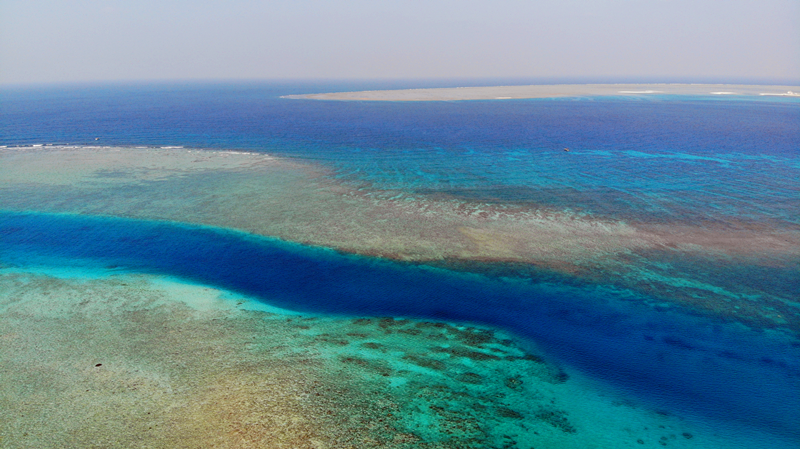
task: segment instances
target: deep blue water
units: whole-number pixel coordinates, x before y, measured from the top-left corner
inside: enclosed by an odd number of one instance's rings
[[[676,97],[548,99],[501,101],[436,102],[332,102],[281,99],[280,95],[365,88],[358,85],[240,83],[236,84],[136,85],[0,90],[0,144],[33,144],[180,145],[190,147],[241,149],[314,159],[337,168],[340,178],[378,188],[399,189],[409,194],[436,193],[501,202],[527,202],[636,220],[682,220],[769,219],[799,225],[798,184],[786,181],[800,179],[800,100],[793,98],[753,98],[749,99]]]
[[[682,410],[764,428],[799,439],[797,424],[800,420],[800,401],[788,399],[800,397],[800,346],[788,339],[784,340],[712,319],[653,309],[627,301],[620,301],[614,291],[580,289],[550,284],[533,285],[435,269],[422,268],[298,245],[232,231],[170,223],[88,216],[1,212],[0,217],[0,260],[13,267],[67,266],[168,274],[264,298],[270,304],[294,310],[355,316],[400,316],[481,323],[504,328],[536,341],[557,359],[648,399],[665,410]]]
[[[237,84],[123,85],[0,89],[0,145],[61,144],[141,145],[239,149],[314,160],[335,169],[334,176],[379,195],[381,189],[395,189],[409,196],[440,195],[502,203],[542,205],[628,220],[669,224],[742,223],[797,230],[800,222],[800,100],[788,98],[750,99],[669,97],[556,99],[427,103],[333,102],[281,99],[280,95],[383,87],[351,85],[241,83]],[[169,274],[247,293],[288,309],[350,315],[395,315],[478,322],[510,329],[543,345],[557,359],[653,400],[670,410],[684,410],[760,426],[800,440],[800,347],[775,333],[752,330],[718,319],[642,306],[648,299],[622,301],[613,290],[594,285],[524,284],[352,256],[227,231],[176,224],[78,216],[0,213],[0,261],[13,266],[119,266],[129,270]],[[768,267],[744,268],[734,274],[784,292],[798,291],[791,274],[793,264],[772,278]],[[712,285],[718,272],[702,266],[687,266]]]

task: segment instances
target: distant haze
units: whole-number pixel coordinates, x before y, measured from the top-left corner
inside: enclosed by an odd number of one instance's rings
[[[378,78],[531,78],[671,81],[757,81],[794,83],[800,80],[800,0],[546,0],[414,0],[392,1],[358,0],[229,1],[193,0],[0,0],[0,84],[119,80]]]

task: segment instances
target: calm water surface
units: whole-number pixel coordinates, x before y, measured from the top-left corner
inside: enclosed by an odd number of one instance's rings
[[[0,92],[0,146],[51,144],[184,147],[256,151],[320,163],[331,168],[331,177],[377,197],[388,194],[420,199],[435,197],[571,211],[589,216],[668,226],[723,226],[797,232],[800,220],[800,100],[671,97],[550,99],[495,101],[385,103],[287,100],[280,95],[358,89],[357,85],[239,83],[6,89]],[[6,211],[0,214],[0,261],[17,266],[59,264],[110,266],[175,275],[251,294],[290,309],[348,315],[407,316],[484,323],[509,329],[546,347],[555,358],[656,402],[660,406],[762,427],[799,441],[800,403],[800,392],[800,348],[796,329],[753,329],[722,317],[700,316],[685,308],[652,308],[645,293],[619,292],[615,287],[574,281],[520,282],[339,254],[225,230],[141,221]],[[673,265],[687,264],[710,284],[726,283],[725,277],[748,278],[797,306],[800,261],[793,259],[779,267],[723,268],[677,257]]]

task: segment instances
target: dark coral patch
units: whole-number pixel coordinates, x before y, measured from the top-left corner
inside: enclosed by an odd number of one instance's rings
[[[483,377],[477,373],[467,372],[468,373],[463,373],[457,376],[457,380],[464,383],[479,384],[483,383]]]
[[[365,367],[369,365],[369,362],[363,359],[355,357],[341,357],[340,360],[345,363],[358,365],[359,366]]]
[[[535,355],[526,353],[525,355],[521,356],[514,356],[510,355],[508,356],[504,356],[505,360],[512,361],[522,360],[529,361],[536,363],[545,363],[543,358]]]
[[[430,328],[437,328],[442,329],[450,326],[445,323],[439,322],[432,322],[420,321],[422,322],[417,322],[415,325],[416,327],[425,329]]]
[[[505,407],[497,407],[496,410],[498,416],[505,418],[522,419],[523,415],[515,411]]]
[[[313,339],[317,342],[323,342],[341,346],[349,345],[349,341],[329,334],[320,334]]]
[[[523,382],[518,375],[514,377],[506,378],[504,381],[505,386],[512,389],[518,389],[522,387]]]
[[[367,338],[368,336],[367,334],[361,333],[356,333],[353,332],[345,334],[348,335],[346,336],[357,338]]]
[[[547,423],[561,430],[566,433],[576,433],[576,430],[567,419],[566,412],[557,410],[546,410],[542,409],[534,415],[536,419]]]
[[[379,327],[386,329],[390,327],[399,326],[403,326],[409,323],[409,320],[401,319],[396,319],[389,317],[385,318],[381,318],[379,321]]]
[[[441,361],[420,356],[416,355],[407,355],[402,358],[416,365],[421,367],[433,369],[439,371],[443,371],[445,368],[445,364]]]
[[[476,346],[488,343],[495,339],[493,331],[481,329],[469,328],[463,330],[453,327],[448,327],[447,331],[456,337],[464,343],[471,346]]]
[[[378,362],[374,362],[360,358],[356,357],[348,356],[350,357],[340,357],[340,360],[344,363],[358,366],[360,367],[378,374],[384,377],[390,377],[393,373],[391,368],[382,363]]]
[[[436,352],[446,353],[455,356],[468,358],[472,360],[477,361],[500,360],[500,357],[494,355],[459,347],[439,347],[432,350]]]

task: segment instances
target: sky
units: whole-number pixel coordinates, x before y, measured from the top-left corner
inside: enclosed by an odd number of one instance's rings
[[[0,84],[154,80],[304,79],[401,79],[512,78],[621,81],[754,82],[800,84],[800,0],[404,0],[252,0],[0,0]]]

